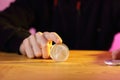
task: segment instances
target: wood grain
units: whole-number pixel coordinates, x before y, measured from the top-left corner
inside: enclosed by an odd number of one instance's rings
[[[13,54],[2,52],[0,54],[0,80],[120,80],[120,67],[118,66],[108,66],[104,64],[104,60],[112,58],[109,52],[105,51],[89,51],[75,50],[71,50],[70,53],[70,55],[67,61],[63,62],[54,62],[53,60],[49,59],[29,59],[24,56],[16,54],[13,53]]]

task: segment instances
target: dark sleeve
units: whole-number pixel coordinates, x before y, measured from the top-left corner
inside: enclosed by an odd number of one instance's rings
[[[33,19],[33,15],[31,10],[29,6],[29,5],[24,2],[21,1],[27,1],[25,0],[19,0],[15,2],[16,3],[11,4],[11,6],[5,10],[1,12],[0,13],[0,51],[15,52],[19,53],[17,52],[19,52],[19,47],[23,40],[31,34],[28,31],[28,30],[32,23]]]

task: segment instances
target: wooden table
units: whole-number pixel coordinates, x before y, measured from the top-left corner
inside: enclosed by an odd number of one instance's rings
[[[52,60],[34,59],[29,59],[21,55],[13,54],[15,53],[11,54],[2,52],[0,54],[0,80],[120,80],[120,67],[118,66],[108,66],[104,64],[104,60],[109,59],[111,57],[109,52],[103,51],[86,51],[72,50],[71,49],[69,58],[67,61],[63,62],[55,62]]]

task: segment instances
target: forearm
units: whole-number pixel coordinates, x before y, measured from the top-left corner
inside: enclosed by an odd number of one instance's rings
[[[19,47],[23,40],[31,34],[28,31],[29,27],[32,23],[33,18],[32,18],[31,14],[33,13],[26,7],[24,7],[24,9],[19,5],[15,3],[15,4],[12,5],[8,8],[2,12],[0,12],[0,50],[2,51],[15,52],[19,52]]]

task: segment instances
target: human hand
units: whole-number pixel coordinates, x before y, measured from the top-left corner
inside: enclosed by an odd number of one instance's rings
[[[42,32],[44,33],[40,32],[38,32],[33,35],[28,36],[30,37],[25,38],[20,46],[20,53],[27,56],[29,58],[42,58],[40,57],[45,58],[49,58],[50,53],[50,49],[52,45],[53,40],[56,44],[62,43],[62,40],[58,34],[54,32]]]
[[[0,11],[2,11],[8,8],[9,6],[10,8],[11,3],[15,2],[17,0],[0,0]]]
[[[118,49],[112,52],[112,59],[115,60],[120,60],[120,49]]]

